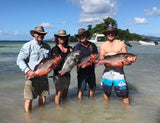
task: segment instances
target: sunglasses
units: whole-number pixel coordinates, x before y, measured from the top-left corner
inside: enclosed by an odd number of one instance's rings
[[[65,36],[58,36],[58,38],[64,39],[68,37]]]
[[[44,36],[46,34],[40,33],[35,33],[38,34],[40,36]]]
[[[79,39],[82,39],[87,37],[84,35],[80,36],[79,35]]]
[[[116,34],[117,33],[111,32],[110,31],[107,35],[115,36]]]

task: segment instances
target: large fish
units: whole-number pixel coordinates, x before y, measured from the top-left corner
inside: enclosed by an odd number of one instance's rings
[[[81,56],[81,52],[78,50],[73,52],[72,52],[69,54],[68,55],[66,58],[62,68],[59,73],[62,75],[63,75],[67,72],[71,71],[74,66],[80,61]]]
[[[133,54],[129,53],[120,53],[118,54],[107,56],[103,59],[99,60],[101,59],[95,60],[95,65],[96,67],[102,64],[103,64],[107,67],[123,67],[125,65],[129,65],[134,62],[138,61],[137,58],[137,56]]]
[[[83,57],[85,58],[81,59],[80,63],[78,65],[78,70],[80,68],[84,68],[88,66],[91,66],[93,64],[94,60],[98,58],[98,54],[92,54],[87,57]]]
[[[34,71],[37,76],[41,76],[46,75],[51,72],[51,71],[57,67],[62,58],[60,55],[56,55],[56,56],[50,58],[46,58],[42,59],[40,63],[37,65],[35,67]],[[26,79],[31,79],[27,76],[26,74]]]

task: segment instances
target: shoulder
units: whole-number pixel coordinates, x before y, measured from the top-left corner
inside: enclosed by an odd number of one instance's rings
[[[116,39],[115,42],[121,44],[125,44],[123,41],[119,40]]]
[[[126,44],[122,41],[121,40],[117,40],[118,44],[122,47],[126,47]]]
[[[28,48],[33,45],[33,40],[32,40],[28,42],[25,43],[25,45],[24,43],[22,47],[26,49],[27,48]]]
[[[81,46],[81,43],[79,42],[73,47]]]
[[[95,43],[88,41],[89,43],[90,44],[94,46],[95,47],[97,47]]]
[[[53,47],[52,50],[52,51],[55,50],[59,50],[59,47],[57,45]]]
[[[59,54],[60,54],[61,51],[59,47],[57,45],[55,46],[51,49],[51,53],[53,56]]]
[[[68,48],[70,51],[71,53],[73,50],[74,49],[70,46],[68,46]]]
[[[103,43],[100,45],[100,48],[104,48],[108,43],[107,41]]]
[[[48,49],[51,49],[50,45],[45,42],[43,42],[45,47]]]
[[[81,43],[79,41],[74,47],[73,49],[76,49],[81,47]]]

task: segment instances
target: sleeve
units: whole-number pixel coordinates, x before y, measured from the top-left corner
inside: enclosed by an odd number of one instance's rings
[[[48,51],[49,49],[48,57],[51,57],[52,56],[51,49],[51,48],[48,44]]]
[[[73,50],[73,49],[70,45],[69,48],[70,52],[74,51]]]
[[[98,54],[98,50],[96,45],[94,43],[93,46],[94,44],[93,49],[93,53],[94,53]]]
[[[21,70],[22,71],[25,73],[27,73],[30,69],[27,64],[27,63],[29,59],[30,50],[29,52],[30,48],[29,50],[29,45],[23,45],[23,46],[20,51],[18,55],[17,59],[16,63],[17,61],[17,64]]]

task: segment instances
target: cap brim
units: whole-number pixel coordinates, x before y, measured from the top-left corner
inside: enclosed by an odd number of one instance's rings
[[[80,34],[75,34],[76,37],[78,37],[82,35],[86,34],[88,38],[90,36],[90,32],[88,31],[86,31]]]
[[[69,37],[70,35],[71,34],[65,35],[59,35],[55,34],[53,35],[57,38],[59,36],[65,37]]]
[[[116,36],[118,34],[118,30],[114,30],[116,31],[106,31],[102,33],[105,35],[106,35],[110,33],[111,32],[115,32]]]

